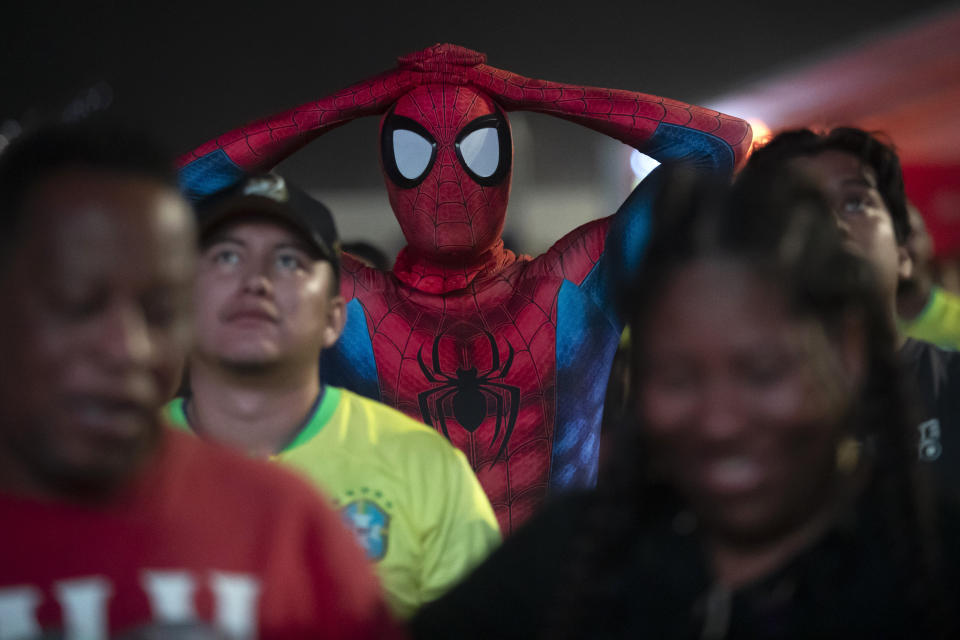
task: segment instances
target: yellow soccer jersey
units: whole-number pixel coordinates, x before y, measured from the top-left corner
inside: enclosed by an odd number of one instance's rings
[[[933,286],[927,304],[918,316],[912,320],[906,321],[901,319],[898,324],[901,332],[909,337],[931,343],[944,349],[955,350],[960,349],[960,297],[944,290],[937,286]]]
[[[493,509],[463,454],[435,431],[385,405],[340,388],[327,386],[322,398],[295,439],[283,451],[271,457],[305,474],[329,496],[377,569],[391,607],[397,615],[407,619],[422,605],[436,598],[459,581],[500,542],[500,534]],[[165,415],[174,426],[189,429],[183,399],[179,398],[166,405]]]

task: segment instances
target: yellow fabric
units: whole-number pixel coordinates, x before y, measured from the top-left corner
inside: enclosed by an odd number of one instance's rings
[[[913,338],[937,345],[942,348],[954,350],[960,349],[960,297],[946,291],[939,287],[933,287],[927,305],[916,318],[910,321],[900,321],[899,326],[901,333]]]
[[[322,401],[289,447],[272,458],[304,474],[330,497],[374,563],[394,614],[406,619],[423,604],[436,598],[458,582],[500,542],[500,533],[493,509],[463,454],[432,429],[383,404],[339,388],[327,387]],[[181,399],[168,405],[167,416],[175,425],[187,426]]]

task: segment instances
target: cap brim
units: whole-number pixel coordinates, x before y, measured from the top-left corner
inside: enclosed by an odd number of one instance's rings
[[[319,257],[336,263],[337,259],[332,250],[317,240],[309,226],[289,204],[279,202],[271,198],[250,194],[228,198],[216,203],[214,206],[199,210],[197,217],[201,239],[205,239],[212,230],[225,224],[234,218],[259,217],[273,218],[293,228],[309,246],[317,251]]]

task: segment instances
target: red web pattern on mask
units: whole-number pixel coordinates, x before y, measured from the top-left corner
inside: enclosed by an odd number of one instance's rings
[[[480,185],[468,176],[457,158],[454,146],[457,135],[468,123],[481,116],[493,113],[493,103],[472,89],[446,84],[432,84],[416,88],[398,101],[393,113],[411,118],[424,126],[436,140],[438,150],[435,163],[422,183],[411,189],[388,188],[393,211],[403,213],[405,220],[405,232],[411,244],[422,247],[422,237],[431,237],[430,250],[448,253],[463,252],[473,256],[492,247],[498,239],[505,210],[509,183],[487,187]]]

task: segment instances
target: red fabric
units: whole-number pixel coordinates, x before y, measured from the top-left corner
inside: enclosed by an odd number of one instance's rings
[[[110,593],[106,603],[110,634],[161,621],[143,584],[149,571],[185,572],[194,585],[191,604],[202,621],[213,624],[219,605],[212,584],[219,572],[255,578],[260,588],[255,635],[262,638],[322,637],[327,638],[378,638],[398,636],[379,596],[379,588],[362,554],[333,511],[322,504],[311,489],[287,473],[206,444],[182,433],[167,433],[162,450],[128,493],[96,508],[0,495],[0,629],[12,622],[3,618],[12,593],[30,587],[39,599],[35,615],[43,630],[69,628],[60,601],[65,582],[100,576]],[[96,616],[96,607],[85,607],[84,616]]]
[[[240,169],[250,172],[270,169],[312,139],[354,118],[383,114],[382,128],[393,114],[414,120],[436,141],[436,160],[422,181],[405,189],[384,172],[392,206],[408,242],[390,273],[375,272],[344,255],[341,290],[348,301],[357,299],[363,309],[375,364],[377,393],[368,394],[440,429],[469,457],[506,533],[526,519],[545,498],[551,479],[551,455],[557,424],[569,421],[571,416],[557,416],[558,295],[565,280],[580,286],[605,251],[610,220],[591,222],[570,233],[545,255],[534,260],[505,251],[500,237],[510,188],[510,171],[498,183],[482,185],[463,170],[455,155],[454,142],[472,120],[494,112],[528,110],[565,118],[642,150],[661,122],[705,132],[730,144],[736,169],[745,163],[752,137],[749,125],[740,119],[665,98],[628,91],[572,85],[528,78],[486,65],[484,54],[444,43],[400,58],[397,68],[319,100],[261,120],[212,140],[179,159],[182,168],[220,150]],[[483,377],[488,410],[478,426],[444,429],[440,421],[455,421],[436,405],[451,402],[452,389],[442,383],[474,369]],[[609,362],[600,362],[603,372],[583,381],[585,386],[603,385]],[[599,423],[599,412],[594,410],[591,425]],[[598,329],[584,326],[584,335]],[[599,346],[591,355],[602,357]]]
[[[960,165],[904,165],[903,170],[906,192],[908,197],[922,214],[933,242],[935,255],[940,258],[952,258],[960,255]]]
[[[494,260],[500,260],[502,249],[501,235],[504,224],[511,183],[509,174],[496,185],[482,186],[468,176],[455,156],[455,138],[467,124],[480,117],[495,113],[497,107],[490,98],[469,87],[432,84],[418,87],[398,100],[391,113],[409,118],[422,125],[436,139],[438,150],[436,161],[427,178],[415,188],[402,188],[387,178],[385,182],[391,205],[408,244],[402,262],[418,256],[411,261],[420,263],[419,267],[410,266],[409,271],[426,268],[432,263],[455,264],[458,271],[478,261],[476,256],[487,253]],[[412,272],[407,282],[413,286],[428,286],[428,290],[437,293],[463,288],[467,282],[447,279],[442,288]],[[403,278],[409,269],[401,268],[397,276]],[[490,266],[480,261],[484,270]]]
[[[503,267],[480,273],[467,287],[439,296],[425,292],[426,287],[413,288],[383,272],[363,266],[345,254],[343,294],[349,299],[358,298],[364,308],[376,360],[382,401],[420,420],[419,394],[425,390],[418,355],[432,368],[432,347],[438,339],[438,358],[443,372],[454,374],[470,353],[470,365],[483,372],[495,364],[489,340],[480,328],[488,327],[498,347],[501,371],[511,344],[516,351],[509,372],[509,383],[519,386],[519,408],[505,463],[493,464],[506,435],[502,430],[495,438],[495,420],[488,420],[473,433],[455,427],[447,434],[452,443],[466,454],[488,496],[504,532],[513,531],[536,511],[547,497],[555,410],[557,293],[564,280],[580,284],[599,259],[611,220],[607,218],[593,221],[568,234],[542,256],[534,260],[508,252],[511,261]],[[467,274],[438,269],[431,276],[442,285]]]
[[[653,134],[660,122],[682,125],[707,132],[728,142],[735,149],[737,168],[745,162],[751,139],[749,126],[743,120],[666,98],[622,90],[579,86],[528,78],[485,64],[485,55],[451,44],[439,44],[400,58],[397,68],[317,100],[233,130],[202,145],[177,159],[180,168],[217,150],[223,150],[232,162],[248,173],[268,170],[316,137],[359,117],[384,114],[392,105],[398,114],[414,119],[434,134],[440,148],[429,178],[414,189],[401,189],[385,179],[391,202],[409,245],[403,258],[405,269],[396,274],[407,283],[435,294],[453,289],[435,289],[437,279],[406,278],[407,272],[429,271],[450,283],[463,275],[466,264],[470,280],[487,265],[504,262],[500,255],[482,255],[497,251],[509,194],[510,176],[494,187],[482,187],[466,176],[452,154],[452,138],[471,120],[496,109],[534,111],[568,119],[638,148]],[[452,270],[450,277],[436,272]]]

